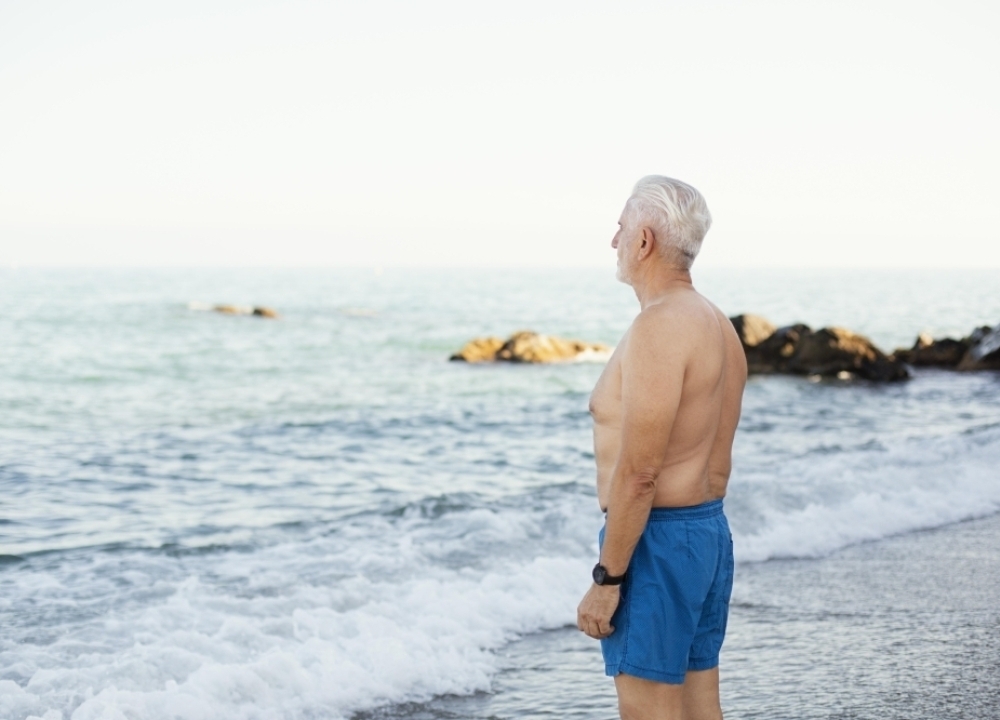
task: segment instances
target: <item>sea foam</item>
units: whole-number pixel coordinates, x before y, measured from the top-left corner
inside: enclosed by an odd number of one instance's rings
[[[87,720],[130,718],[228,719],[346,717],[358,710],[385,703],[488,690],[497,665],[494,650],[521,634],[566,625],[589,582],[589,558],[580,552],[546,553],[546,526],[579,514],[579,498],[565,500],[560,508],[490,511],[479,508],[429,520],[416,513],[360,518],[352,528],[295,545],[277,545],[247,556],[232,552],[202,559],[193,573],[177,581],[159,580],[164,599],[129,611],[110,612],[46,646],[5,647],[1,661],[35,667],[26,683],[0,683],[0,717]],[[507,553],[517,544],[524,550],[522,562],[510,557],[448,567],[463,535],[467,546],[505,536]],[[155,575],[163,558],[137,558],[135,571]],[[368,549],[356,542],[359,533],[369,538]],[[593,544],[589,527],[582,544]]]
[[[861,451],[834,454],[819,458],[811,456],[774,472],[774,482],[798,482],[791,507],[778,508],[763,498],[754,503],[755,487],[733,488],[732,493],[746,493],[751,505],[756,505],[762,519],[746,525],[755,528],[735,535],[738,560],[743,561],[762,561],[774,558],[805,558],[821,556],[853,544],[980,517],[1000,512],[1000,484],[996,469],[1000,464],[1000,430],[988,429],[982,432],[904,442],[883,452]]]

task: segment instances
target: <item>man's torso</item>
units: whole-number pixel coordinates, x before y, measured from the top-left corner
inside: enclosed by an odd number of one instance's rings
[[[668,313],[683,313],[685,331],[672,338],[683,347],[686,359],[680,402],[672,429],[666,442],[666,455],[657,479],[653,507],[683,507],[724,497],[730,473],[732,444],[739,417],[743,390],[746,380],[746,361],[738,336],[726,316],[691,288],[672,291],[654,311],[662,316]],[[607,507],[611,479],[621,449],[623,349],[630,340],[631,330],[625,334],[597,383],[591,396],[590,409],[593,417],[598,499],[603,510]]]

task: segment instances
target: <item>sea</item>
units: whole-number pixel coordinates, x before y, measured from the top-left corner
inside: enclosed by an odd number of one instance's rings
[[[575,629],[575,607],[589,585],[602,519],[596,500],[588,396],[603,366],[597,360],[540,366],[448,362],[468,339],[524,329],[615,345],[639,309],[631,289],[614,281],[613,269],[163,269],[0,268],[0,720],[316,720],[560,718],[617,718],[613,682],[605,676],[598,645]],[[1000,719],[1000,373],[917,369],[909,381],[889,384],[783,376],[753,376],[747,385],[726,506],[737,550],[736,580],[721,668],[723,709],[729,719]],[[866,334],[884,350],[911,346],[919,332],[958,337],[1000,321],[1000,270],[696,268],[694,285],[729,315],[752,311],[781,324],[838,325]],[[219,314],[208,309],[215,303],[273,307],[279,319]]]

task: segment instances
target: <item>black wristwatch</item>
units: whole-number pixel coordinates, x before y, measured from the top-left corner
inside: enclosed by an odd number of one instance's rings
[[[609,575],[607,570],[602,564],[598,563],[593,569],[592,576],[595,584],[600,586],[611,585],[619,585],[625,580],[626,574],[615,576]]]

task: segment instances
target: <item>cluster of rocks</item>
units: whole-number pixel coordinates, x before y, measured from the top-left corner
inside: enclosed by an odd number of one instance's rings
[[[497,361],[520,363],[546,363],[570,361],[593,357],[605,357],[610,354],[612,348],[600,343],[591,343],[575,340],[569,340],[528,331],[522,331],[514,334],[505,340],[497,337],[478,338],[471,341],[448,359],[455,361],[461,361],[473,363]]]
[[[910,377],[909,367],[940,367],[961,370],[979,370],[1000,369],[1000,324],[994,328],[984,326],[976,329],[968,336],[959,340],[951,338],[936,339],[925,333],[920,333],[912,349],[900,348],[889,354],[882,352],[866,337],[838,327],[823,328],[815,331],[803,323],[777,328],[764,318],[754,315],[740,315],[730,319],[742,340],[750,373],[784,373],[825,376],[858,377],[878,381],[900,380]]]
[[[910,367],[929,366],[969,370],[1000,369],[1000,326],[978,328],[967,337],[957,340],[950,338],[936,339],[921,333],[911,349],[898,349],[890,354],[883,352],[869,338],[840,327],[826,327],[815,330],[802,323],[778,327],[759,315],[743,314],[730,319],[743,345],[750,374],[788,374],[846,379],[857,378],[880,382],[904,380],[911,376]],[[499,361],[521,363],[546,363],[607,357],[612,349],[604,344],[557,338],[523,330],[506,339],[491,337],[473,339],[449,359],[473,363]]]
[[[769,374],[776,373],[839,378],[846,379],[856,377],[876,381],[895,381],[910,378],[910,372],[903,361],[880,350],[867,337],[839,327],[827,327],[815,330],[801,323],[778,328],[761,316],[745,314],[730,318],[739,336],[746,354],[749,373],[754,374]]]
[[[969,335],[961,339],[946,338],[936,339],[925,333],[920,333],[911,349],[897,349],[894,354],[897,358],[913,366],[924,366],[948,368],[959,370],[1000,370],[1000,324],[994,327],[984,326],[977,328]]]
[[[211,309],[216,312],[229,315],[249,315],[259,317],[274,319],[279,317],[278,313],[274,310],[270,308],[262,306],[241,306],[226,304],[214,305]]]

